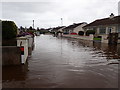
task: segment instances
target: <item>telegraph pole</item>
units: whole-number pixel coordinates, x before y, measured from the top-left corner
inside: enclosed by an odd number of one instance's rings
[[[33,21],[33,30],[34,28],[34,19]]]

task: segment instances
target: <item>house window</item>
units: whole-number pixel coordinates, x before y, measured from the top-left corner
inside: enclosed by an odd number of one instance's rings
[[[104,27],[100,27],[99,30],[99,34],[106,34],[106,28]]]

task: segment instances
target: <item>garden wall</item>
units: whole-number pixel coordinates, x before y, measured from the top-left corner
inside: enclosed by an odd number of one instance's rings
[[[20,65],[21,63],[21,52],[19,47],[15,46],[3,46],[2,49],[2,63],[3,67],[5,65]]]

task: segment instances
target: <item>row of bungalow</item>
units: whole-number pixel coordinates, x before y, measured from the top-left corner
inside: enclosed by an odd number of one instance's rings
[[[113,15],[115,14],[111,13],[110,17],[101,19],[98,19],[88,24],[85,22],[79,23],[75,23],[72,25],[66,26],[68,27],[63,26],[54,28],[50,31],[55,32],[62,32],[64,36],[65,35],[79,35],[81,37],[88,36],[90,35],[86,33],[89,31],[91,31],[90,34],[93,34],[93,41],[97,40],[101,42],[106,43],[113,44],[120,43],[120,14],[119,16],[115,16]]]

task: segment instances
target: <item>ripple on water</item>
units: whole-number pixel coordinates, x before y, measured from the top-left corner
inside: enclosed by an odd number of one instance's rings
[[[3,70],[3,86],[6,87],[24,87],[31,88],[29,87],[36,88],[41,88],[41,87],[45,88],[58,87],[62,88],[60,87],[66,88],[64,87],[71,88],[69,87],[76,88],[115,88],[117,87],[118,64],[109,64],[108,66],[108,63],[115,63],[119,61],[120,57],[118,57],[120,54],[117,53],[119,49],[113,49],[106,45],[102,45],[101,43],[92,43],[86,42],[82,40],[81,41],[73,39],[68,38],[59,38],[53,37],[50,35],[41,35],[37,37],[35,37],[35,48],[33,52],[32,53],[31,57],[28,58],[28,65],[25,71],[25,66],[24,68],[17,67],[19,68],[14,67],[10,68],[11,67],[5,68]]]

